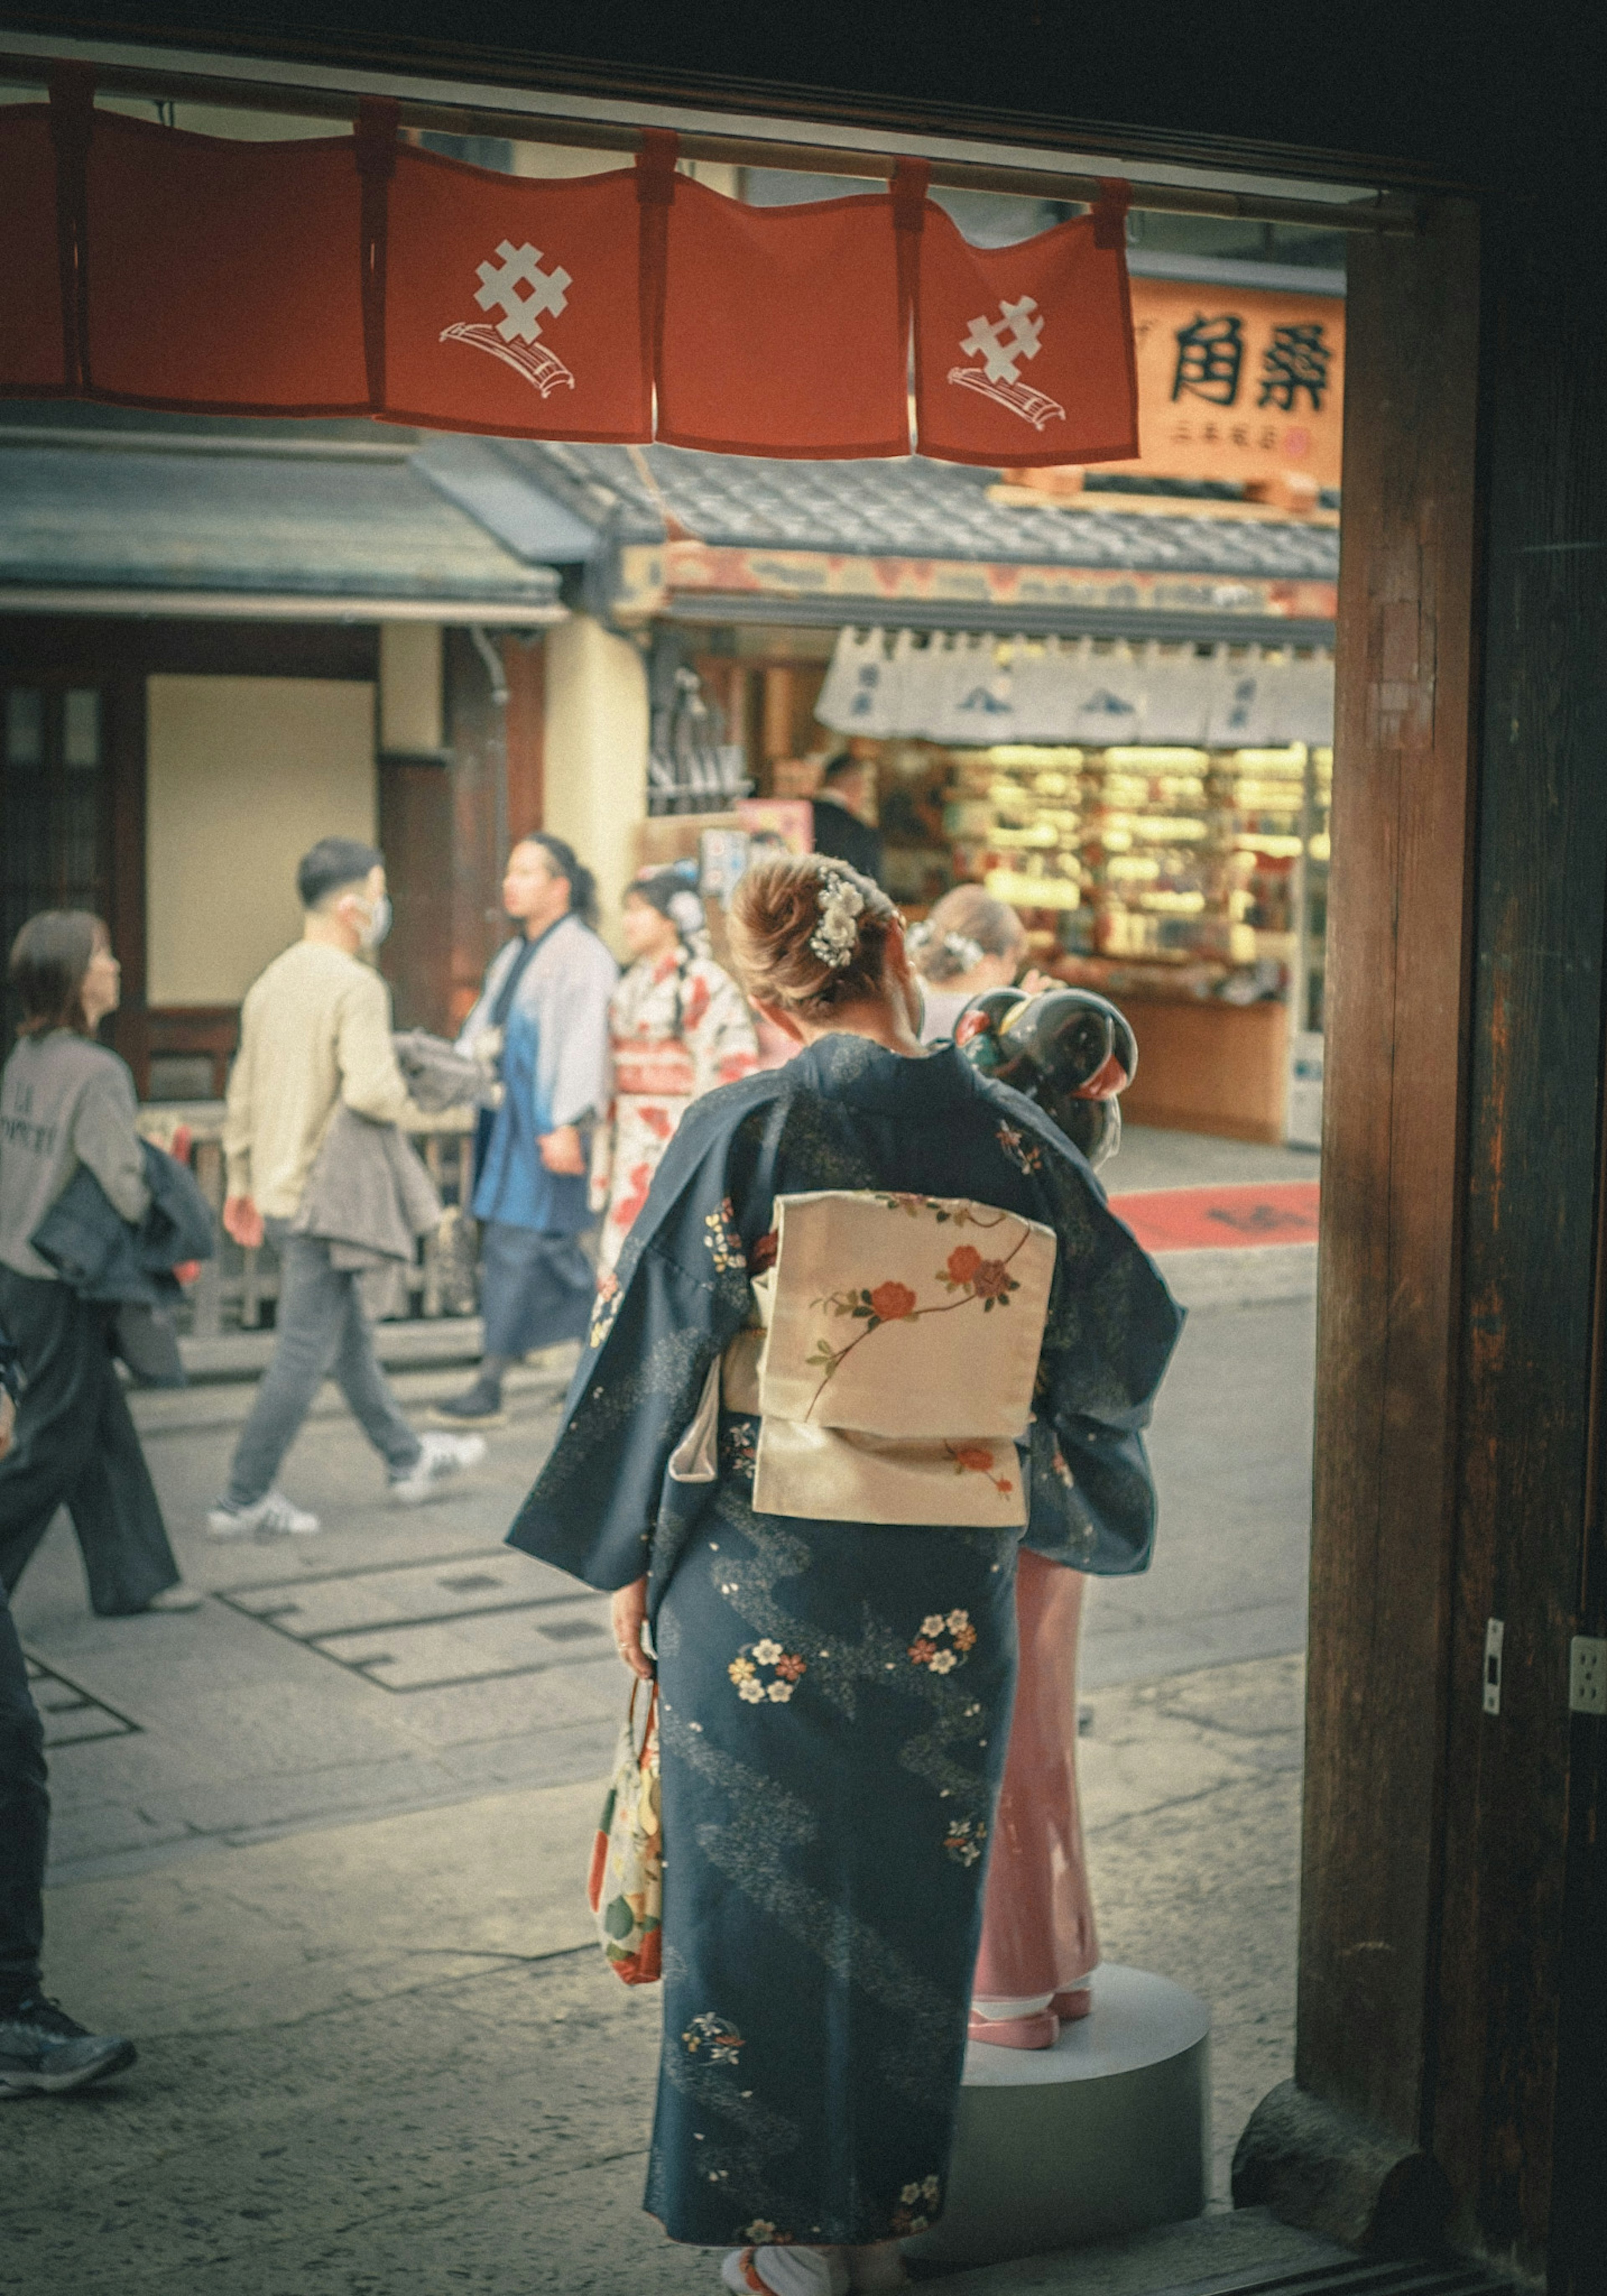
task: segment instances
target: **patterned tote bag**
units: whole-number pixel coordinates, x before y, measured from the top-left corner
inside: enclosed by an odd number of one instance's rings
[[[656,1684],[648,1690],[645,1720],[639,1738],[637,1722],[638,1693],[644,1686],[639,1677],[633,1681],[627,1717],[621,1732],[614,1770],[594,1844],[588,1883],[588,1897],[606,1957],[623,1983],[636,1985],[657,1981],[662,1972],[663,1851]]]

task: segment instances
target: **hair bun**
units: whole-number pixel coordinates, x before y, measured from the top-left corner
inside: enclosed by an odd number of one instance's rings
[[[887,937],[898,916],[892,902],[870,880],[836,857],[778,856],[754,863],[739,879],[731,895],[729,915],[732,956],[748,996],[818,1017],[836,1006],[877,996],[882,990]]]

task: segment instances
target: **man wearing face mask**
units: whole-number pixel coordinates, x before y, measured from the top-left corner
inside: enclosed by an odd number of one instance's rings
[[[387,1468],[391,1498],[407,1505],[431,1496],[484,1456],[483,1439],[433,1433],[419,1439],[406,1423],[378,1365],[354,1269],[336,1265],[328,1241],[292,1228],[336,1102],[378,1125],[418,1121],[392,1046],[390,988],[358,952],[377,947],[391,922],[382,854],[350,838],[325,838],[301,859],[296,881],[305,915],[302,939],[275,959],[248,991],[242,1012],[240,1048],[230,1077],[224,1135],[227,1233],[244,1249],[271,1240],[281,1261],[275,1351],[235,1448],[227,1493],[207,1517],[216,1537],[317,1533],[319,1521],[276,1489],[274,1479],[326,1375],[332,1375]]]

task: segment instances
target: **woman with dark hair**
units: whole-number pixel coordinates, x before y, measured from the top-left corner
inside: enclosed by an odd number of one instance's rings
[[[583,1334],[595,1293],[595,1273],[577,1239],[593,1222],[589,1200],[589,1132],[610,1103],[608,1010],[619,968],[595,931],[596,882],[565,840],[542,833],[523,839],[512,848],[503,882],[503,907],[521,928],[493,961],[458,1040],[458,1050],[495,1068],[503,1088],[500,1104],[480,1123],[472,1210],[481,1227],[481,1300],[485,1348],[477,1378],[465,1393],[436,1408],[454,1426],[499,1423],[503,1373],[527,1351]]]
[[[1034,1103],[919,1037],[919,995],[892,904],[848,865],[813,855],[752,867],[731,896],[732,954],[749,999],[801,1048],[787,1066],[708,1093],[685,1112],[600,1303],[555,1450],[509,1535],[513,1544],[614,1595],[614,1633],[626,1665],[657,1678],[663,1844],[663,2046],[647,2204],[678,2242],[736,2244],[721,2269],[727,2288],[809,2296],[902,2285],[897,2243],[941,2214],[962,2068],[988,1843],[1008,1735],[1015,1659],[1014,1577],[1019,1544],[1095,1573],[1142,1570],[1153,1538],[1154,1497],[1141,1433],[1182,1320],[1152,1263],[1112,1216],[1088,1164]]]
[[[678,869],[645,871],[625,890],[622,906],[622,935],[634,961],[615,988],[610,1007],[614,1095],[605,1123],[598,1128],[592,1165],[592,1202],[604,1215],[598,1258],[602,1269],[613,1269],[666,1146],[689,1102],[717,1085],[739,1080],[758,1068],[758,1046],[752,1017],[738,986],[708,953],[702,902]]]
[[[196,1608],[202,1597],[183,1585],[109,1347],[116,1305],[82,1300],[33,1249],[30,1241],[81,1165],[89,1168],[116,1213],[136,1226],[150,1205],[131,1073],[116,1054],[93,1041],[97,1025],[119,1004],[119,972],[104,924],[86,912],[47,911],[24,924],[10,953],[10,979],[23,1008],[18,1042],[0,1075],[0,1324],[17,1350],[25,1381],[12,1450],[0,1463],[0,1579],[10,1593],[60,1505],[67,1507],[80,1546],[93,1611],[106,1616]]]

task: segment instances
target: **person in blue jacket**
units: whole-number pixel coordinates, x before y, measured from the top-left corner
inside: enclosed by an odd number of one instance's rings
[[[565,841],[541,833],[519,840],[510,854],[503,886],[504,908],[521,928],[493,961],[457,1049],[497,1066],[504,1091],[500,1104],[482,1126],[472,1210],[481,1226],[481,1299],[485,1349],[477,1379],[464,1394],[437,1407],[450,1424],[484,1425],[500,1419],[502,1374],[527,1351],[584,1334],[597,1289],[594,1268],[578,1240],[594,1223],[589,1202],[589,1135],[612,1100],[609,1010],[619,967],[596,932],[596,882]]]

